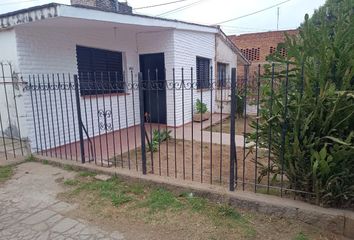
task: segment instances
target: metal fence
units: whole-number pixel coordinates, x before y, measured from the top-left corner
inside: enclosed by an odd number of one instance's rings
[[[14,75],[10,69],[10,81],[3,77],[2,85],[5,91],[7,82],[14,89],[17,79],[20,83],[19,95],[6,93],[0,97],[11,98],[15,105],[21,105],[22,112],[21,116],[15,110],[15,121],[11,119],[11,104],[6,99],[6,106],[1,112],[1,129],[4,148],[12,143],[11,154],[15,154],[15,138],[20,145],[26,143],[32,152],[49,157],[68,159],[88,164],[95,164],[105,167],[125,168],[145,174],[153,174],[180,179],[225,186],[232,191],[236,189],[275,194],[281,196],[297,196],[311,193],[299,191],[289,183],[283,171],[278,175],[264,169],[272,170],[274,157],[270,149],[276,144],[281,146],[280,158],[284,159],[285,136],[287,129],[287,112],[282,113],[284,118],[280,142],[275,142],[271,126],[269,129],[268,142],[259,142],[260,112],[270,110],[275,105],[272,101],[274,93],[281,92],[286,95],[282,104],[287,105],[287,96],[289,89],[301,91],[301,85],[298,89],[290,84],[288,74],[274,77],[274,64],[272,70],[273,74],[267,78],[261,76],[259,67],[255,86],[248,85],[249,77],[246,69],[244,78],[236,80],[236,69],[232,69],[232,74],[221,81],[214,78],[213,69],[208,73],[209,79],[198,79],[198,74],[194,68],[164,70],[163,74],[157,70],[148,70],[144,73],[116,73],[44,74]],[[9,122],[16,122],[19,138],[14,137],[14,125]],[[25,135],[21,136],[20,130],[25,129]],[[4,152],[10,154],[7,147]],[[21,100],[16,102],[20,95]],[[9,115],[5,120],[4,115]]]
[[[0,63],[0,97],[1,101],[0,108],[0,132],[1,130],[0,139],[0,159],[2,158],[6,160],[11,159],[22,157],[27,155],[27,139],[23,138],[22,131],[21,127],[22,123],[20,120],[20,112],[18,104],[18,99],[21,95],[21,88],[23,88],[21,80],[17,75],[13,73],[12,66],[8,64]]]

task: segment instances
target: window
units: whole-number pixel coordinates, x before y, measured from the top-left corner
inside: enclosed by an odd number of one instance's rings
[[[103,94],[112,93],[119,93],[124,92],[123,71],[122,56],[122,52],[117,52],[92,48],[77,46],[76,50],[77,54],[77,61],[81,94],[82,96],[87,95]]]
[[[221,63],[217,63],[217,70],[218,82],[218,86],[221,87],[226,87],[227,78],[226,74],[227,64]]]
[[[209,82],[210,74],[209,70],[210,66],[210,59],[199,57],[197,57],[196,60],[196,65],[197,83],[197,89],[200,89],[209,88]]]
[[[242,54],[250,61],[259,61],[260,59],[260,48],[247,48],[245,49],[241,49]]]

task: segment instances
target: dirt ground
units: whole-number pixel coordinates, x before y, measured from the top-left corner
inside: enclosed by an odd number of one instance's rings
[[[229,182],[230,162],[230,146],[206,143],[201,144],[199,141],[186,141],[170,139],[160,144],[157,152],[146,152],[148,172],[158,175],[172,177],[184,180],[188,180],[221,185],[228,186]],[[252,190],[254,183],[259,176],[257,171],[257,177],[255,177],[255,153],[248,154],[247,149],[244,153],[243,148],[237,148],[237,178],[240,184],[245,183],[245,189]],[[129,163],[128,158],[133,169],[137,166],[141,168],[141,149],[129,151],[129,158],[127,153],[116,156],[116,162],[112,158],[113,166],[116,163],[119,167],[122,163],[126,167]],[[267,164],[267,159],[264,152],[259,151],[258,161]],[[264,178],[263,183],[266,184],[266,178]]]
[[[236,131],[236,135],[243,135],[245,131],[244,130],[244,125],[246,120],[246,132],[249,133],[252,131],[252,127],[250,125],[253,119],[254,118],[248,117],[246,119],[243,117],[236,117],[235,126]],[[229,135],[231,128],[231,122],[229,117],[219,123],[215,124],[211,127],[209,127],[204,130],[208,131],[212,128],[213,133],[214,132],[219,132],[228,133]]]

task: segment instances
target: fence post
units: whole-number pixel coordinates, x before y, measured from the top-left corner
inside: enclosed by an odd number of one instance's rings
[[[78,119],[79,134],[80,142],[81,161],[83,163],[85,163],[85,152],[84,148],[83,129],[83,125],[81,113],[80,96],[79,88],[78,79],[77,75],[74,75],[75,97],[76,95],[76,104]]]
[[[139,73],[138,75],[138,79],[139,97],[140,117],[140,122],[141,142],[141,146],[142,162],[142,166],[143,174],[146,175],[147,173],[146,154],[145,137],[145,127],[144,122],[145,124],[144,111],[144,103],[143,80],[142,73]]]
[[[235,135],[235,124],[236,104],[236,68],[232,68],[231,79],[231,105],[230,120],[231,124],[230,135],[230,171],[229,190],[234,192],[235,188],[235,166],[236,156]]]

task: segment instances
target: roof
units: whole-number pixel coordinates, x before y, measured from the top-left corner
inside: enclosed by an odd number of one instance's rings
[[[59,17],[78,18],[90,20],[94,20],[112,22],[151,26],[160,26],[179,29],[214,33],[218,33],[218,28],[214,26],[210,26],[199,24],[176,20],[137,14],[120,13],[103,10],[87,6],[69,5],[54,3],[49,3],[51,4],[40,5],[3,14],[0,15],[0,30],[9,28],[26,23]]]
[[[218,34],[225,43],[226,44],[241,58],[237,59],[243,63],[243,64],[248,65],[252,63],[243,55],[241,51],[227,35],[222,31],[220,27],[217,28],[219,28],[219,32]]]

